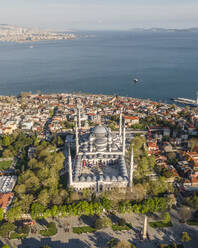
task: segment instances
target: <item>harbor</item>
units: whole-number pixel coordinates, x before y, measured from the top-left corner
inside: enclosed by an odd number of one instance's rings
[[[171,100],[178,103],[189,105],[195,107],[197,107],[198,105],[198,90],[197,93],[197,99],[196,100],[185,98],[179,98],[181,97],[176,98],[172,98]]]

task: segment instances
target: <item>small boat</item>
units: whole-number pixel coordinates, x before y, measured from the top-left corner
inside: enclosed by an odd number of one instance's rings
[[[136,78],[135,78],[132,80],[136,83],[138,83],[140,81]]]

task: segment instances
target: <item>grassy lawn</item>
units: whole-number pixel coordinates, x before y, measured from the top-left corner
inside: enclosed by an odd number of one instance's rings
[[[14,160],[10,160],[6,161],[0,161],[0,172],[1,170],[5,170],[9,169],[13,161]]]
[[[197,226],[198,226],[198,221],[194,220],[188,220],[187,223],[188,225]]]
[[[158,228],[171,227],[172,225],[172,223],[170,222],[166,223],[162,221],[157,221],[155,222],[149,222],[149,225],[153,228]]]
[[[40,230],[40,234],[43,236],[49,237],[52,236],[56,235],[58,230],[57,230],[55,222],[52,222],[48,223],[46,227],[48,228],[44,230]]]
[[[84,226],[80,227],[73,227],[73,233],[79,234],[86,233],[91,233],[96,231],[96,229],[92,227],[88,226]]]
[[[127,225],[122,226],[115,224],[112,225],[112,230],[115,231],[129,230],[131,229],[131,228],[130,224],[125,224]]]
[[[90,226],[82,226],[80,227],[73,227],[73,233],[79,234],[86,233],[91,233],[97,231],[97,229]],[[118,231],[129,230],[133,227],[128,223],[124,224],[126,225],[121,226],[117,224],[113,224],[112,226],[112,230],[114,231]]]

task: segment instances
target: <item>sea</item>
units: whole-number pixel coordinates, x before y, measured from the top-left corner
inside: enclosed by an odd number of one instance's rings
[[[38,90],[42,93],[56,93],[75,92],[117,95],[161,101],[171,103],[171,98],[180,97],[195,99],[198,88],[198,32],[155,32],[141,31],[137,32],[131,31],[91,31],[76,33],[77,39],[70,40],[16,43],[0,42],[0,95],[17,95],[23,92],[30,91],[35,94]],[[135,78],[138,79],[138,83],[133,82]]]

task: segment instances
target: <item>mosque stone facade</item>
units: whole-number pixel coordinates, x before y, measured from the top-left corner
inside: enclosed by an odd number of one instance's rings
[[[77,191],[81,191],[84,189],[89,189],[96,192],[102,192],[106,190],[111,190],[115,188],[119,188],[124,191],[128,186],[132,187],[133,175],[133,148],[131,154],[131,163],[127,166],[125,158],[126,149],[125,148],[126,146],[125,123],[122,117],[122,113],[120,113],[120,121],[119,132],[112,132],[110,129],[103,125],[98,125],[91,129],[89,133],[81,134],[80,110],[78,110],[75,132],[76,152],[75,159],[72,160],[70,152],[70,144],[68,144],[68,158],[67,167],[69,175],[69,181],[68,183],[70,187]]]

